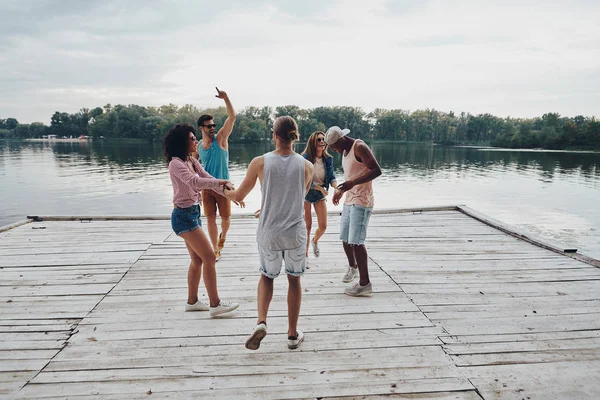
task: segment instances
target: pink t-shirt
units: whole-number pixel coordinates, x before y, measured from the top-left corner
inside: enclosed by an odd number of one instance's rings
[[[374,198],[372,185],[372,181],[371,181],[354,186],[351,190],[345,192],[345,199],[344,204],[353,205],[359,205],[364,207],[371,208],[374,206]],[[355,145],[362,140],[356,139],[348,153],[343,155],[342,160],[342,165],[344,172],[345,180],[352,180],[368,172],[369,170],[365,165],[357,160],[355,156]]]
[[[184,161],[177,157],[173,157],[169,164],[169,171],[174,193],[173,198],[173,204],[178,207],[182,208],[186,208],[195,204],[199,204],[201,200],[201,189],[211,189],[223,196],[223,187],[218,184],[219,180],[213,177],[204,170],[200,164],[195,158],[191,157],[193,167],[196,173],[193,173],[188,167]]]

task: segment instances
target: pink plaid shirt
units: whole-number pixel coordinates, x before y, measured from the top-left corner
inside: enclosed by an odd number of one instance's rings
[[[174,193],[173,198],[173,204],[178,207],[182,208],[186,208],[201,202],[201,189],[211,189],[223,196],[223,187],[218,184],[219,180],[207,173],[196,159],[190,156],[193,166],[196,173],[191,172],[185,162],[177,157],[173,157],[169,164],[169,171]]]

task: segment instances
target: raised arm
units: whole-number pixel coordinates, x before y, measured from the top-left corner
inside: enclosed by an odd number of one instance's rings
[[[226,92],[220,90],[216,87],[217,93],[215,97],[225,100],[226,108],[228,116],[224,123],[223,127],[218,131],[217,135],[217,139],[222,148],[223,147],[226,148],[228,139],[233,129],[236,117],[236,113]]]
[[[246,176],[238,188],[239,189],[234,190],[224,189],[224,195],[229,198],[233,200],[238,202],[242,202],[248,194],[254,187],[258,178],[261,178],[264,167],[264,159],[262,155],[253,159],[249,165]]]

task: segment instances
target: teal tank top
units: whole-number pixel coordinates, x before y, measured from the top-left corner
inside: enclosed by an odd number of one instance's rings
[[[203,167],[210,175],[218,179],[229,179],[229,173],[228,169],[229,155],[228,151],[222,149],[217,142],[217,137],[216,134],[209,149],[205,150],[200,143],[198,147],[200,160],[202,161]]]

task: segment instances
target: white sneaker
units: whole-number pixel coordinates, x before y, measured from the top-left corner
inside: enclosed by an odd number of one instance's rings
[[[209,307],[210,312],[210,316],[212,317],[227,313],[232,311],[238,308],[240,304],[236,303],[228,302],[221,301],[218,306],[214,307]]]
[[[312,240],[311,239],[312,248],[314,256],[317,258],[320,256],[320,250],[318,244]]]
[[[303,342],[304,338],[304,333],[300,330],[298,329],[296,330],[297,334],[296,336],[288,336],[288,348],[290,349],[294,349],[298,348],[301,343]]]
[[[343,282],[346,283],[348,283],[352,281],[358,274],[358,269],[351,266],[349,266],[348,269],[343,278]]]
[[[366,296],[370,296],[372,293],[372,285],[370,281],[366,286],[362,286],[357,281],[357,283],[350,287],[345,289],[344,293],[347,295],[355,297]]]
[[[186,312],[191,311],[209,311],[210,308],[208,303],[202,301],[198,299],[196,303],[192,304],[186,303],[185,310]]]
[[[254,329],[251,335],[247,340],[245,344],[245,347],[250,350],[257,350],[260,346],[261,341],[267,334],[267,328],[265,323],[259,323]]]

